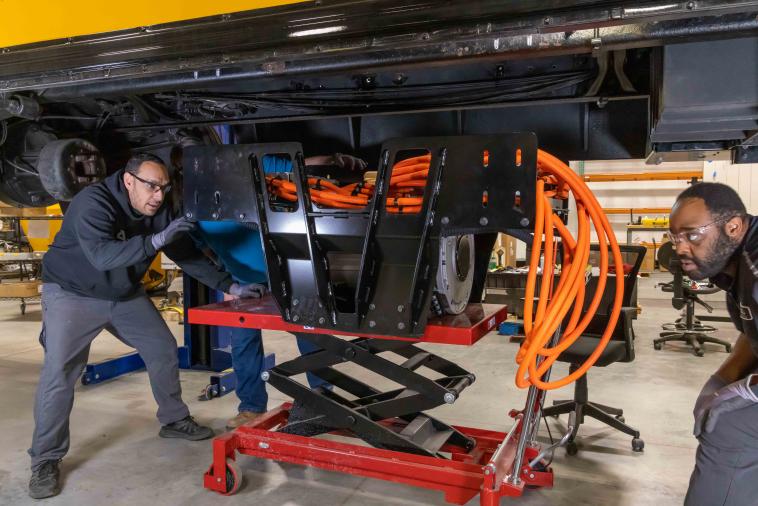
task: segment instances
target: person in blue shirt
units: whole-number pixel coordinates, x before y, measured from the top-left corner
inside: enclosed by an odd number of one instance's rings
[[[243,223],[223,221],[219,222],[201,221],[193,234],[195,238],[213,251],[217,260],[241,287],[248,291],[256,291],[262,295],[266,290],[267,276],[263,250],[259,233],[256,227]],[[261,330],[248,328],[222,327],[217,330],[230,336],[232,351],[232,365],[237,377],[236,393],[240,400],[238,414],[227,422],[227,429],[231,430],[260,416],[267,411],[268,396],[261,375],[264,365],[264,353]],[[336,165],[347,169],[360,170],[365,169],[365,162],[349,155],[309,157],[305,161],[307,165]],[[291,160],[269,155],[263,158],[264,173],[291,172]],[[311,353],[319,349],[300,334],[294,333],[301,354]],[[311,388],[328,387],[328,383],[309,373],[306,377]],[[231,293],[225,295],[225,300],[252,295],[247,293]]]

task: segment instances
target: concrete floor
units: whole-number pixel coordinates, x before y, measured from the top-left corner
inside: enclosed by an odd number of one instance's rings
[[[65,487],[61,495],[45,502],[51,505],[129,504],[172,505],[206,504],[275,506],[444,504],[441,493],[406,486],[240,456],[238,460],[245,475],[245,487],[234,497],[221,497],[202,488],[202,476],[211,461],[211,443],[158,439],[158,425],[146,373],[134,373],[97,386],[79,386],[71,420],[72,448],[61,464]],[[667,345],[662,352],[651,348],[661,322],[672,321],[678,314],[653,284],[669,278],[663,275],[641,279],[640,294],[643,310],[635,325],[637,340],[637,361],[590,371],[590,398],[598,402],[623,408],[627,422],[639,429],[646,444],[644,454],[632,453],[629,438],[590,420],[580,429],[580,453],[572,458],[559,449],[554,460],[555,488],[528,492],[521,498],[509,502],[527,505],[681,505],[693,463],[695,440],[691,435],[692,405],[702,384],[726,357],[723,350],[710,345],[704,358],[695,357],[681,345]],[[27,450],[32,432],[32,402],[43,354],[37,340],[40,324],[39,305],[32,305],[23,317],[16,303],[0,302],[0,381],[2,389],[0,416],[0,504],[22,505],[35,503],[25,494],[29,475]],[[526,394],[513,386],[515,344],[493,333],[472,347],[429,346],[435,351],[476,373],[479,380],[452,406],[439,407],[435,414],[451,423],[507,431],[506,411],[523,405]],[[208,381],[207,372],[181,372],[185,398],[196,418],[220,431],[237,406],[234,394],[205,403],[195,398]],[[294,340],[281,333],[267,333],[266,346],[281,361],[296,356]],[[90,361],[102,360],[129,350],[109,335],[103,333],[93,345]],[[730,324],[719,324],[718,336],[733,341],[736,336]],[[269,388],[270,408],[279,404],[285,397]],[[565,427],[565,418],[550,423],[554,436]],[[571,397],[568,389],[551,394],[550,399]],[[171,324],[177,337],[182,327]],[[477,497],[468,504],[479,504]]]

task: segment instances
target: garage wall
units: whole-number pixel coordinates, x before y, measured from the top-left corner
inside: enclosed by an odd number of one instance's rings
[[[704,167],[704,180],[723,183],[733,187],[737,191],[744,203],[749,213],[754,215],[758,214],[758,164],[739,164],[733,165],[726,161],[714,161],[712,162],[707,162]]]
[[[603,182],[587,183],[603,208],[618,208],[665,207],[670,208],[678,194],[689,186],[687,181],[633,181],[629,182]],[[634,159],[630,160],[612,160],[576,161],[570,162],[570,166],[579,174],[605,173],[634,173],[660,171],[702,171],[704,162],[681,162],[665,163],[655,166],[646,165],[643,159]],[[629,215],[610,215],[608,216],[619,243],[626,244],[626,226],[630,220]],[[632,236],[632,243],[647,242],[662,242],[663,231],[635,231]],[[576,232],[576,209],[572,201],[570,206],[569,229]],[[519,241],[517,248],[517,258],[525,259],[527,246]],[[591,241],[598,241],[596,236],[593,232]],[[640,216],[635,214],[634,219]]]
[[[645,165],[644,160],[613,160],[601,161],[570,162],[570,166],[580,174],[668,171],[703,171],[703,181],[719,182],[732,186],[743,200],[750,214],[758,215],[758,164],[738,164],[734,165],[727,161],[688,162],[665,163],[655,166]],[[622,182],[588,183],[603,207],[611,208],[670,207],[678,194],[689,186],[687,181],[641,181],[637,182]],[[620,243],[626,243],[626,226],[629,221],[629,215],[610,215],[609,219]],[[635,231],[632,235],[632,242],[660,242],[663,236],[663,231]],[[526,258],[526,243],[517,242],[517,259],[522,260]],[[576,231],[576,219],[575,208],[572,204],[569,225],[572,231]],[[593,233],[593,241],[597,240]]]
[[[689,186],[688,181],[631,181],[629,182],[602,182],[588,183],[588,185],[604,208],[626,208],[661,207],[670,208],[679,193]],[[656,166],[646,165],[643,160],[613,160],[609,161],[596,161],[574,162],[570,164],[575,171],[581,174],[604,173],[626,173],[664,171],[702,171],[704,162],[684,162],[664,163]],[[626,226],[630,220],[629,215],[608,215],[619,243],[626,243]],[[664,232],[656,231],[635,231],[632,236],[632,242],[660,242]],[[575,231],[575,209],[572,209],[572,218],[569,222]],[[663,214],[653,215],[647,217],[666,216]],[[640,215],[636,214],[632,217],[636,220]],[[593,234],[593,242],[597,238]]]

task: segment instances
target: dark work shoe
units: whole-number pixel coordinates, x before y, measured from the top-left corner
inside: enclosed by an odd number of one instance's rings
[[[213,437],[214,433],[211,428],[199,425],[191,416],[188,416],[181,420],[165,425],[160,429],[159,436],[165,438],[180,438],[195,441],[207,439]]]
[[[29,484],[29,496],[35,499],[41,499],[51,497],[60,494],[60,483],[59,460],[49,460],[44,462],[39,466],[33,470]]]

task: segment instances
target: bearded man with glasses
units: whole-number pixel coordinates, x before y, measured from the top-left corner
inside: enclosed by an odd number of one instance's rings
[[[60,492],[59,462],[69,449],[69,418],[73,404],[75,384],[86,366],[91,342],[103,330],[107,330],[126,344],[137,349],[146,366],[153,394],[158,406],[157,417],[162,426],[158,436],[196,441],[213,437],[213,430],[195,422],[182,398],[179,377],[176,339],[142,288],[141,280],[157,253],[162,250],[187,273],[211,288],[243,297],[250,296],[250,287],[234,282],[230,274],[212,264],[188,235],[197,225],[182,218],[173,218],[171,209],[165,201],[171,185],[167,168],[161,159],[148,153],[131,157],[123,169],[78,193],[67,208],[61,229],[43,259],[42,307],[43,323],[40,340],[45,352],[34,408],[35,427],[30,450],[32,474],[29,485],[29,495],[38,500]]]
[[[745,505],[758,504],[758,373],[758,326],[755,318],[758,313],[758,218],[749,215],[738,194],[731,187],[718,183],[700,183],[692,186],[679,195],[672,209],[669,235],[685,274],[695,280],[708,278],[725,292],[730,318],[740,333],[732,352],[722,365],[706,383],[696,401],[693,413],[695,418],[694,433],[699,442],[694,469],[685,501],[686,506]]]

